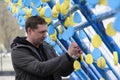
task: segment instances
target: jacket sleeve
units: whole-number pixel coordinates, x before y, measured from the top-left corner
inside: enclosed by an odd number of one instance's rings
[[[74,70],[73,65],[74,59],[69,56],[68,53],[65,53],[66,57],[67,55],[68,61],[64,61],[62,64],[61,69],[61,76],[65,77],[71,74]],[[54,49],[52,47],[52,52],[53,52],[55,56],[56,54],[56,53]]]
[[[66,55],[69,61],[64,61],[62,65],[63,65],[61,69],[63,70],[61,70],[61,74],[64,78],[65,77],[69,75],[74,71],[73,64],[74,60],[66,53],[65,55]],[[72,63],[71,64],[71,62],[72,62]]]
[[[63,73],[61,74],[68,75],[71,71],[72,70],[73,72],[73,69],[70,68],[72,68],[73,60],[70,61],[66,55],[67,54],[62,55],[46,61],[42,62],[41,62],[33,56],[29,53],[31,53],[30,50],[22,48],[15,48],[17,49],[13,49],[12,52],[12,59],[13,65],[25,71],[38,76],[44,77],[54,74],[54,73],[59,71]]]

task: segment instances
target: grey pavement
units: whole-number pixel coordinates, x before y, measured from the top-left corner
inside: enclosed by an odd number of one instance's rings
[[[15,75],[12,65],[11,58],[10,54],[0,54],[0,80],[15,80],[15,76],[13,75]],[[2,57],[1,58],[1,56],[2,56]]]

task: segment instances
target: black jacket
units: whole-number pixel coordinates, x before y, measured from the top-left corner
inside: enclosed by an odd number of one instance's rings
[[[74,61],[67,53],[60,56],[57,56],[54,49],[53,48],[53,47],[48,44],[49,43],[43,42],[42,47],[43,47],[42,50],[43,50],[42,52],[40,48],[40,52],[38,52],[38,50],[30,43],[25,39],[27,38],[23,38],[17,37],[14,41],[11,46],[12,50],[12,60],[13,66],[15,70],[16,74],[16,76],[15,80],[61,80],[61,76],[65,76],[64,77],[69,75],[73,70],[73,63]],[[42,58],[42,56],[40,54],[44,52],[46,55],[47,56],[47,60],[44,61]]]

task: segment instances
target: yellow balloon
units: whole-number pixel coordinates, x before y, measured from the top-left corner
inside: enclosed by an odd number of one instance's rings
[[[107,26],[106,30],[106,34],[110,36],[114,36],[116,33],[116,32],[113,27],[112,24],[112,22],[110,22]]]
[[[64,23],[65,27],[69,27],[71,23],[69,18],[68,16]]]
[[[49,2],[51,0],[42,0],[42,2]]]
[[[52,41],[56,41],[57,39],[56,35],[52,36],[54,35],[50,35],[50,37]]]
[[[31,14],[31,13],[30,9],[25,9],[26,15]]]
[[[51,17],[49,18],[45,17],[45,22],[46,20],[47,24],[51,23],[52,19]]]
[[[63,5],[65,9],[68,9],[70,5],[70,0],[64,0]]]
[[[56,11],[56,7],[55,5],[52,9],[52,17],[57,18],[59,14],[57,10]]]
[[[24,18],[26,19],[30,16],[27,15],[25,15]]]
[[[100,80],[106,80],[104,78],[100,78]]]
[[[16,13],[16,7],[13,3],[12,6],[12,13]]]
[[[41,8],[40,6],[38,9],[37,7],[38,12],[40,12]]]
[[[82,55],[80,55],[81,62],[82,61],[84,60]]]
[[[99,0],[99,1],[98,5],[99,4],[106,6],[108,5],[107,2],[107,0]]]
[[[22,6],[22,0],[17,0],[19,1],[15,4],[18,6]]]
[[[18,2],[17,5],[18,6],[22,6],[22,4]]]
[[[75,60],[73,64],[74,70],[79,70],[81,67],[80,62],[76,60]]]
[[[118,55],[117,51],[114,51],[113,54],[114,65],[118,65]]]
[[[66,8],[67,4],[66,6],[63,2],[60,9],[60,12],[64,15],[66,15],[68,13],[68,9]]]
[[[54,33],[55,34],[51,34],[50,37],[52,41],[56,41],[57,39],[57,35],[56,37],[57,34],[56,29]]]
[[[59,2],[57,2],[55,6],[56,6],[56,9],[59,13],[60,11],[60,6],[61,6]]]
[[[23,8],[23,9],[26,13],[27,14],[23,17],[26,19],[32,15],[31,13],[32,9]]]
[[[70,21],[71,26],[74,26],[75,24],[74,20],[73,19],[73,15],[70,15],[69,19]]]
[[[34,6],[34,4],[35,3],[31,2],[31,6]]]
[[[11,1],[9,0],[5,0],[6,3],[9,3]]]
[[[86,63],[88,64],[92,64],[93,62],[93,58],[91,54],[87,54],[86,57]]]
[[[106,63],[106,62],[104,58],[102,57],[100,57],[97,61],[97,65],[98,67],[103,69],[104,67],[105,69]]]
[[[102,45],[102,41],[99,35],[97,34],[95,35],[94,35],[91,42],[93,46],[93,47],[98,48]]]
[[[45,8],[41,8],[40,12],[40,16],[43,17],[44,17]]]
[[[73,15],[69,15],[71,16],[69,18],[68,16],[64,23],[65,27],[74,26],[75,24],[73,20]]]

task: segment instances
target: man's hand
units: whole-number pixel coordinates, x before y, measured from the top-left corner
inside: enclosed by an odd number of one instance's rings
[[[72,43],[71,43],[68,49],[68,52],[69,56],[73,57],[74,59],[74,57],[79,58],[82,53],[82,51],[78,45],[74,42]]]

